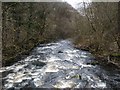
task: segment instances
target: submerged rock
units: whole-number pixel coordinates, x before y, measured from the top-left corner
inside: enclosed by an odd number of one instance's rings
[[[58,53],[64,53],[62,51],[58,51]]]

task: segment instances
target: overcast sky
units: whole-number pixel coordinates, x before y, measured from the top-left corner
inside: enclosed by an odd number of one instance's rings
[[[67,2],[71,5],[73,6],[71,7],[77,8],[77,4],[84,1],[85,2],[90,2],[90,0],[62,0],[66,2]]]

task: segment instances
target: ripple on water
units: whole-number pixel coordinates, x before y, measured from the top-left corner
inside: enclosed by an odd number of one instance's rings
[[[68,41],[64,40],[57,43],[50,43],[45,45],[39,46],[33,50],[32,54],[25,59],[18,62],[11,66],[5,67],[3,67],[0,71],[1,72],[12,70],[12,72],[9,72],[5,77],[4,87],[7,88],[9,88],[16,87],[14,88],[21,87],[23,88],[29,86],[34,88],[35,87],[54,88],[72,88],[79,87],[77,88],[91,87],[96,88],[96,87],[100,88],[104,88],[106,87],[106,83],[102,81],[96,73],[98,73],[94,71],[97,70],[96,66],[88,65],[85,63],[89,61],[90,59],[90,53],[89,53],[75,49],[72,45],[70,41]]]

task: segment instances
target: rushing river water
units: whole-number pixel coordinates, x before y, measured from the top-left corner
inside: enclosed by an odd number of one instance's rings
[[[92,66],[94,65],[86,64],[94,60],[92,55],[88,52],[80,50],[74,48],[71,42],[67,40],[63,40],[55,43],[43,44],[37,45],[39,46],[35,48],[28,57],[20,61],[19,61],[12,65],[11,66],[3,67],[0,70],[3,74],[3,78],[2,79],[3,83],[3,87],[4,89],[8,89],[12,88],[17,89],[29,87],[34,88],[110,88],[114,86],[119,87],[120,85],[120,74],[117,73],[112,76],[105,70],[99,66],[97,65]]]

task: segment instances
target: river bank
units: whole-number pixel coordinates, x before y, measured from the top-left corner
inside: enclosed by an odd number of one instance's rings
[[[77,49],[90,52],[95,58],[96,60],[90,64],[94,65],[99,64],[97,65],[108,66],[108,67],[112,66],[112,68],[117,67],[115,68],[120,68],[120,55],[118,54],[114,54],[114,53],[110,55],[108,54],[104,55],[104,52],[103,54],[99,54],[98,52],[93,51],[93,49],[90,49],[87,45],[85,46],[76,45],[74,42],[74,47]],[[40,44],[46,44],[50,42],[50,40],[48,40],[44,39],[46,40],[41,40],[31,45],[33,46],[29,47],[29,49],[25,50],[20,49],[22,50],[14,55],[10,56],[5,59],[3,58],[2,62],[2,66],[8,66],[13,64],[18,61],[20,61],[20,60],[25,58],[30,54],[31,50],[32,50]]]
[[[8,56],[5,56],[2,58],[2,66],[4,67],[4,66],[10,66],[10,65],[13,65],[15,62],[20,61],[22,59],[26,58],[35,47],[38,46],[38,44],[40,44],[40,43],[43,44],[44,43],[44,44],[50,42],[49,40],[43,39],[43,40],[40,40],[34,43],[33,43],[30,46],[29,43],[27,45],[28,45],[27,47],[30,47],[25,49],[24,48],[19,50],[18,52],[17,50],[13,49],[12,47],[9,51],[9,52],[7,52],[8,53],[10,52],[11,54],[8,54]],[[21,48],[20,46],[19,48]],[[16,52],[15,54],[14,52]],[[14,52],[11,52],[14,51]],[[12,54],[13,53],[13,54]],[[12,55],[11,54],[12,54]]]
[[[105,67],[109,67],[110,68],[110,67],[115,69],[120,69],[120,55],[119,55],[119,52],[118,53],[112,53],[112,54],[104,54],[104,53],[99,54],[99,52],[92,51],[94,50],[89,48],[89,46],[86,45],[86,46],[75,45],[74,47],[80,50],[87,51],[90,52],[95,57],[95,61],[90,64],[95,65],[97,64],[97,65],[100,65]],[[94,49],[95,49],[95,48]]]

